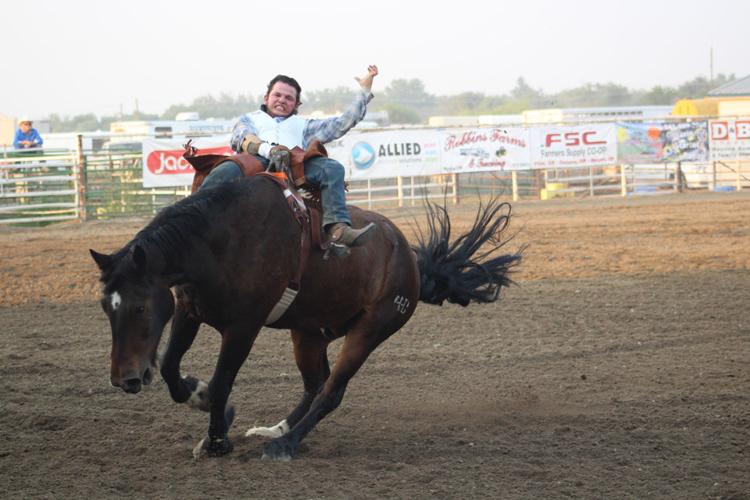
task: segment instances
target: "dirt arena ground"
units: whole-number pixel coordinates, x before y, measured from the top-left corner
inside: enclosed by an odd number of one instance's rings
[[[672,195],[631,199],[516,203],[511,228],[520,233],[509,249],[529,245],[515,285],[496,304],[470,307],[420,305],[408,325],[377,350],[350,385],[341,407],[313,431],[292,463],[261,461],[262,439],[243,438],[247,427],[278,423],[299,399],[301,385],[286,331],[264,331],[239,375],[232,397],[239,413],[230,432],[236,451],[221,459],[192,460],[191,449],[207,432],[207,416],[172,403],[161,380],[134,397],[108,385],[110,326],[98,306],[98,273],[86,250],[113,251],[129,241],[145,220],[65,224],[43,229],[0,228],[0,408],[0,495],[9,498],[304,498],[705,498],[750,499],[750,192]],[[206,328],[184,360],[183,371],[209,379],[220,337]],[[456,226],[468,224],[475,207],[469,202],[451,209]],[[408,233],[414,210],[385,210]]]

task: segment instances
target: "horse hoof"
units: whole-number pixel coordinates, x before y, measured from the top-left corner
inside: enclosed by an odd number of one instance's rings
[[[209,438],[204,440],[203,443],[202,448],[208,457],[220,457],[230,453],[233,449],[233,445],[227,436],[223,438]]]
[[[291,461],[294,455],[294,451],[287,441],[282,439],[275,439],[265,445],[262,459],[281,461]]]

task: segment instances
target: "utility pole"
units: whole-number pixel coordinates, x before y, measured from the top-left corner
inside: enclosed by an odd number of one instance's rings
[[[713,48],[711,45],[710,50],[710,82],[714,82],[714,57]]]

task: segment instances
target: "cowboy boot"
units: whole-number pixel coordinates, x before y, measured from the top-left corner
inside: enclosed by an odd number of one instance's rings
[[[329,227],[328,232],[331,242],[349,247],[353,247],[360,246],[366,243],[371,237],[374,234],[375,224],[371,222],[361,229],[352,229],[348,223],[336,223]]]

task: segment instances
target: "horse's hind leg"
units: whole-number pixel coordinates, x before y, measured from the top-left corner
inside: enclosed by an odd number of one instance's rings
[[[315,397],[330,374],[330,370],[327,355],[327,348],[330,342],[319,330],[306,331],[292,330],[291,335],[294,347],[295,360],[304,382],[304,391],[301,401],[284,420],[272,427],[253,427],[247,431],[246,436],[254,435],[274,438],[282,436],[298,423],[308,411]]]
[[[265,446],[263,457],[279,460],[289,460],[295,455],[301,441],[315,426],[322,419],[339,405],[343,397],[348,382],[362,365],[369,355],[390,334],[380,335],[365,335],[359,332],[347,334],[332,371],[318,394],[314,398],[308,411],[288,433],[271,441]]]

